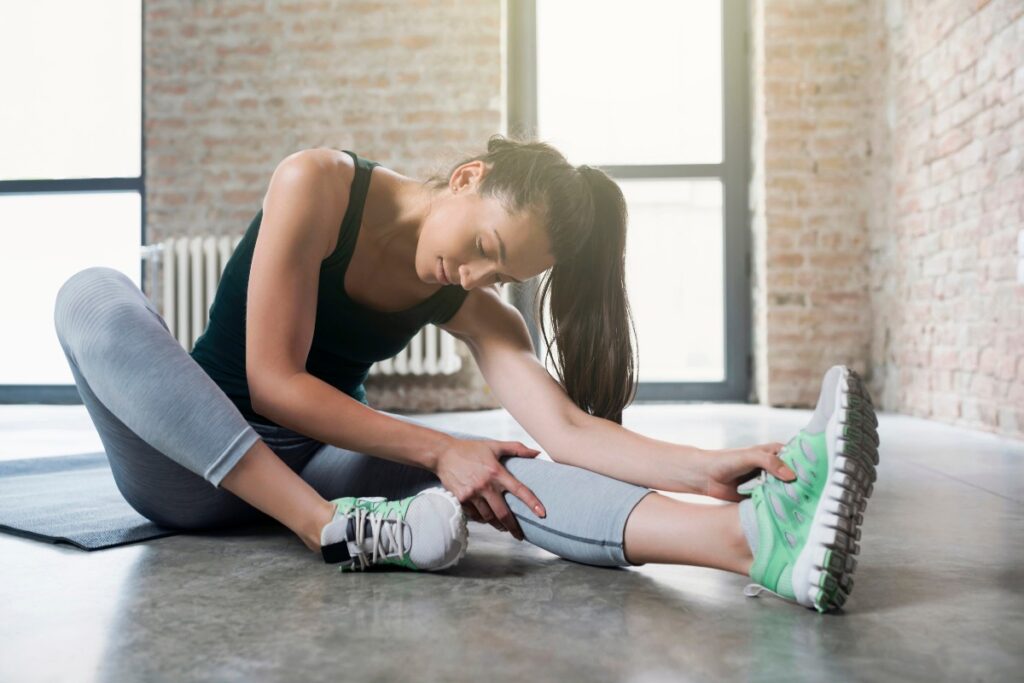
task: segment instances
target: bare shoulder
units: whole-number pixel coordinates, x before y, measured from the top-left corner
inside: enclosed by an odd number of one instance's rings
[[[328,180],[351,181],[354,176],[354,163],[350,155],[340,150],[320,147],[300,150],[288,155],[281,161],[281,165],[286,165],[314,172]],[[347,194],[349,184],[341,184]]]
[[[462,304],[452,318],[440,327],[454,336],[468,343],[477,342],[489,338],[502,338],[531,345],[528,329],[521,312],[503,299],[496,286],[476,287],[468,293]]]
[[[275,170],[263,201],[264,219],[273,214],[272,207],[276,205],[279,215],[282,207],[299,216],[308,230],[314,230],[318,236],[317,242],[326,247],[325,254],[333,253],[337,240],[337,231],[347,211],[351,185],[354,177],[355,169],[352,157],[343,151],[326,148],[310,148],[295,152],[282,159]]]

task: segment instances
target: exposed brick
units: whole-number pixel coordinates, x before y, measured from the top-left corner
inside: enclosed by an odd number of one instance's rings
[[[1016,0],[970,3],[903,3],[900,23],[887,22],[885,0],[837,0],[826,4],[803,0],[778,3],[756,0],[753,16],[764,16],[764,27],[754,26],[755,86],[764,100],[754,122],[763,147],[754,149],[755,175],[764,185],[752,193],[757,267],[754,300],[766,329],[754,328],[757,395],[770,404],[814,406],[820,378],[813,372],[836,361],[840,349],[822,352],[820,340],[833,339],[846,351],[861,348],[883,408],[1024,438],[1024,288],[1016,283],[1016,235],[1024,226],[1024,7]],[[839,310],[860,307],[863,328],[848,327]],[[802,287],[808,290],[798,309],[792,308]]]

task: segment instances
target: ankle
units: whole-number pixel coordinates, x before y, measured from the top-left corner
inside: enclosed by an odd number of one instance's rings
[[[309,519],[307,526],[299,535],[301,539],[304,543],[311,551],[319,553],[321,549],[321,533],[323,529],[334,517],[337,508],[335,504],[325,500],[322,506],[317,507]]]
[[[736,572],[749,577],[754,560],[753,555],[744,537],[742,543],[738,550],[736,566]]]
[[[729,538],[734,557],[733,571],[742,575],[749,576],[754,559],[750,544],[742,524],[739,503],[733,507],[735,517],[729,525]]]

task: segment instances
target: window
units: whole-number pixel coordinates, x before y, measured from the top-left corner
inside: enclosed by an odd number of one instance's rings
[[[509,50],[508,129],[529,131],[562,151],[572,163],[599,167],[617,181],[627,201],[630,218],[627,236],[627,288],[636,326],[639,358],[639,400],[746,399],[749,385],[749,298],[747,181],[749,170],[747,27],[746,4],[735,0],[679,4],[648,0],[625,3],[561,0],[508,3]],[[537,282],[521,286],[516,298],[540,350],[538,326],[530,313]]]
[[[0,318],[3,322],[3,341],[0,356],[0,402],[79,403],[79,397],[53,326],[54,301],[59,287],[73,273],[90,266],[104,265],[120,270],[140,285],[144,210],[142,142],[142,0],[109,0],[84,3],[77,0],[35,0],[6,8],[0,30],[0,88],[5,105],[0,108],[0,256]]]

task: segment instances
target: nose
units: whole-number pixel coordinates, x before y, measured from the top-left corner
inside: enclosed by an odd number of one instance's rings
[[[487,277],[490,274],[486,268],[474,268],[464,264],[459,267],[458,272],[461,286],[467,290],[475,288],[481,280]]]

